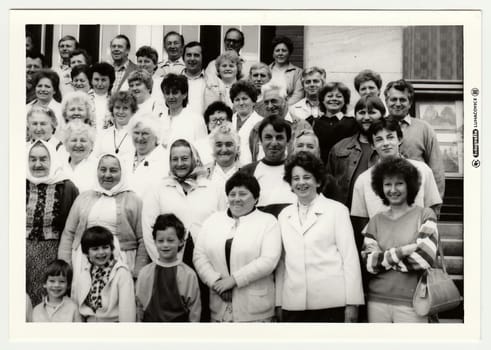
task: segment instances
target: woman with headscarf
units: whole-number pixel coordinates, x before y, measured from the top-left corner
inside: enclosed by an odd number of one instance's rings
[[[170,147],[169,165],[170,167],[169,176],[163,179],[153,191],[148,191],[142,200],[144,204],[142,213],[143,233],[146,249],[154,262],[159,258],[152,235],[152,226],[156,218],[160,214],[173,213],[182,221],[190,235],[187,235],[188,243],[191,238],[195,241],[202,223],[209,215],[221,209],[218,189],[206,177],[206,172],[194,147],[186,140],[178,139]],[[191,256],[186,262],[192,265]],[[186,247],[181,252],[190,248]]]
[[[62,235],[58,251],[58,258],[65,260],[73,266],[74,275],[73,284],[75,284],[81,268],[83,256],[80,243],[83,234],[86,229],[93,226],[103,226],[113,233],[115,237],[115,244],[122,261],[127,265],[135,278],[136,278],[140,269],[149,261],[144,247],[141,227],[141,214],[142,202],[136,194],[129,189],[127,179],[130,169],[117,155],[106,153],[98,157],[96,179],[94,189],[82,193],[76,200],[68,217],[66,225]]]
[[[47,265],[56,258],[56,254],[60,237],[64,229],[67,216],[78,193],[77,189],[64,173],[56,152],[52,145],[40,139],[29,146],[27,157],[26,206],[26,270],[27,292],[31,299],[33,304],[38,304],[41,300],[43,292],[44,276]]]
[[[135,151],[130,182],[130,186],[140,198],[143,198],[145,192],[149,189],[158,184],[160,180],[168,175],[169,167],[169,158],[167,152],[160,143],[160,121],[153,114],[135,115],[130,122],[129,131],[134,145]]]
[[[69,177],[77,187],[80,193],[94,188],[94,175],[97,167],[97,159],[93,156],[93,151],[96,135],[96,131],[94,127],[84,123],[79,119],[74,119],[67,124],[64,130],[64,144],[68,155],[65,159],[64,169]]]

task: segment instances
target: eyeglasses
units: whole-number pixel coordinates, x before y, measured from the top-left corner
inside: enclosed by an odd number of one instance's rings
[[[227,38],[223,41],[225,41],[225,43],[232,44],[237,44],[241,43],[241,40],[239,39],[231,39]]]
[[[219,118],[210,119],[209,122],[211,124],[220,125],[227,120],[225,119],[227,118],[221,117],[217,117]]]

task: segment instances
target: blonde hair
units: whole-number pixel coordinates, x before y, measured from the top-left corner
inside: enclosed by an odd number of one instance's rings
[[[234,130],[233,125],[230,121],[225,121],[220,125],[215,127],[210,133],[209,137],[212,148],[213,148],[215,142],[218,135],[230,135],[232,138],[235,144],[236,148],[236,158],[235,160],[239,159],[240,155],[240,138],[237,132]]]
[[[92,99],[86,92],[80,91],[75,91],[65,94],[67,95],[63,98],[62,105],[62,115],[65,121],[68,122],[67,117],[67,109],[69,104],[75,102],[83,103],[87,111],[87,115],[84,121],[87,125],[88,124],[92,126],[95,125],[95,108]]]

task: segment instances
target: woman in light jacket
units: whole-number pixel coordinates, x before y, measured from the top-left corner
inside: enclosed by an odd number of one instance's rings
[[[293,155],[286,165],[284,178],[290,185],[298,200],[283,210],[278,217],[284,250],[284,254],[276,275],[277,295],[278,317],[285,322],[357,322],[358,306],[364,303],[360,266],[348,210],[343,204],[326,198],[319,193],[322,186],[324,169],[320,160],[311,153],[302,151]]]
[[[274,315],[275,298],[274,271],[280,258],[281,250],[281,240],[277,221],[272,215],[256,210],[256,204],[259,197],[259,184],[254,177],[238,171],[226,182],[226,191],[229,203],[229,207],[227,211],[215,213],[204,222],[195,248],[193,262],[200,278],[210,289],[210,300],[211,320],[217,322],[267,322],[272,320]]]

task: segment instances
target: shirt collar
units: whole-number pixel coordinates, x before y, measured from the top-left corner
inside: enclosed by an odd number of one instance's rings
[[[404,123],[403,122],[407,124],[407,125],[411,125],[411,119],[412,119],[410,115],[408,113],[400,122],[400,123]]]
[[[113,64],[115,71],[118,72],[126,70],[129,64],[129,58],[124,64],[120,66],[116,66]]]
[[[333,116],[329,117],[325,114],[324,113],[323,117],[328,118],[332,118],[336,117],[340,122],[341,118],[342,120],[344,116],[344,113],[341,111],[337,113]]]
[[[178,60],[174,61],[172,61],[168,59],[163,63],[162,67],[171,66],[181,65],[185,65],[183,60],[181,56]]]
[[[185,68],[182,73],[188,80],[196,80],[202,78],[204,78],[204,70],[201,70],[201,71],[198,75],[193,77],[188,75],[187,72],[186,68]]]

